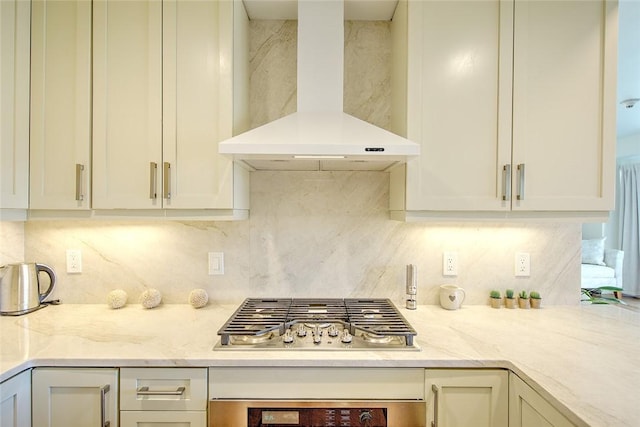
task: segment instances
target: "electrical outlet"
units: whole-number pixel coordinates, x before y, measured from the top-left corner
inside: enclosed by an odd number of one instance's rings
[[[66,252],[66,261],[67,273],[82,273],[82,263],[81,250],[77,249],[68,249]]]
[[[525,252],[519,252],[515,254],[515,277],[530,277],[530,254]]]
[[[458,256],[457,252],[443,252],[443,276],[458,276]]]
[[[224,254],[221,252],[208,252],[208,275],[224,275]]]

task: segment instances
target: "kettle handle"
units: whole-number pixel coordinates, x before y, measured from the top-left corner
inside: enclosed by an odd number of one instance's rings
[[[48,275],[50,280],[50,284],[48,288],[45,292],[39,294],[39,302],[42,302],[50,295],[54,288],[56,281],[56,277],[55,273],[52,268],[44,264],[35,263],[36,271],[36,275],[38,275],[40,271],[44,271]],[[40,293],[40,283],[38,278],[38,289]]]

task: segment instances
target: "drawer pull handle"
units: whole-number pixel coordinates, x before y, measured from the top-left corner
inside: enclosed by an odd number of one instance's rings
[[[159,391],[149,390],[149,386],[137,387],[136,394],[140,396],[159,396],[166,395],[175,396],[179,396],[183,395],[185,391],[185,387],[183,386],[178,387],[175,391]]]

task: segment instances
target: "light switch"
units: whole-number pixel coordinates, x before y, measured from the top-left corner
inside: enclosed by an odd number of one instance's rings
[[[208,252],[208,275],[224,275],[224,254],[221,252]]]

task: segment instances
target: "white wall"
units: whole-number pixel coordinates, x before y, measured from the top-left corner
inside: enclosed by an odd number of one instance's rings
[[[622,138],[619,138],[617,142],[617,149],[616,156],[619,163],[626,161],[626,159],[632,158],[636,161],[640,161],[640,133],[636,133]],[[640,108],[640,104],[638,104],[635,108]]]

